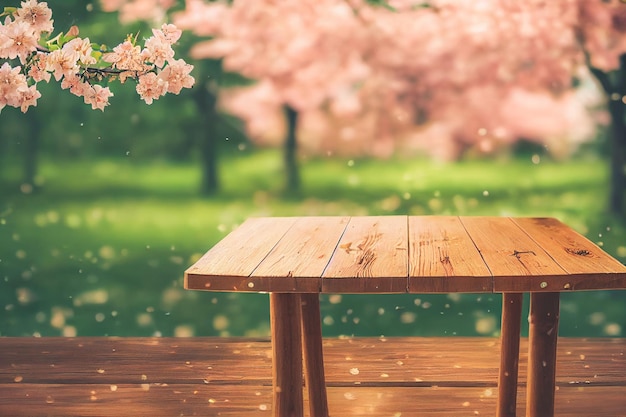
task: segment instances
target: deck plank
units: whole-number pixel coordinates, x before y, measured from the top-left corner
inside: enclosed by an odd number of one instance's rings
[[[259,339],[191,338],[0,338],[0,415],[18,417],[62,416],[67,417],[115,416],[185,416],[189,415],[271,417],[272,399],[271,376],[271,347],[268,340]],[[335,417],[372,416],[415,416],[440,417],[493,415],[497,396],[497,375],[499,340],[491,338],[407,338],[372,338],[324,339],[324,345],[330,414]],[[559,342],[557,373],[556,416],[624,416],[626,408],[626,339],[597,339],[561,338]],[[522,339],[518,410],[522,416],[527,340]]]
[[[156,417],[187,416],[268,417],[272,415],[272,388],[267,386],[203,386],[183,384],[179,385],[101,385],[85,386],[25,384],[0,384],[0,415],[15,417],[106,417],[115,416]],[[494,415],[497,393],[496,387],[425,387],[421,388],[403,387],[354,387],[329,387],[328,392],[330,416],[339,417],[379,416],[436,417],[470,417]],[[556,393],[556,405],[555,416],[560,417],[622,417],[626,415],[626,387],[589,387],[561,387]],[[524,415],[524,389],[520,388],[518,395],[518,415]],[[308,403],[305,399],[305,416],[309,416]]]
[[[45,338],[45,342],[35,338],[0,338],[0,383],[29,383],[140,384],[144,383],[238,385],[271,384],[271,347],[268,340],[233,338],[88,338]],[[335,386],[361,384],[412,386],[450,385],[480,386],[496,384],[500,343],[498,339],[465,337],[445,338],[395,338],[370,338],[324,339],[323,344],[327,384]],[[594,385],[626,385],[626,339],[593,339],[559,338],[557,384],[562,386],[579,384]],[[521,342],[520,380],[524,381],[528,344],[524,337]]]

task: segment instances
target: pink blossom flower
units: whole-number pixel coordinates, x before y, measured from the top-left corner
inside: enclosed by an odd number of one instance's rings
[[[155,100],[167,93],[168,83],[154,73],[149,73],[140,77],[136,89],[137,92],[144,101],[149,105]]]
[[[141,50],[139,46],[135,46],[128,40],[113,48],[113,52],[104,54],[103,59],[107,62],[113,63],[116,68],[121,68],[126,67],[129,63],[142,61],[141,56]]]
[[[9,26],[12,22],[12,21],[8,15],[5,19],[4,23],[0,21],[0,54],[2,50],[3,49],[8,46],[9,42],[11,42],[7,36],[6,33],[8,24]]]
[[[37,49],[38,43],[38,37],[32,29],[30,25],[22,21],[11,21],[7,18],[4,25],[0,26],[0,42],[0,58],[14,59],[18,56],[21,63],[24,64],[28,56]]]
[[[158,76],[168,83],[167,93],[179,94],[182,88],[191,88],[195,81],[193,77],[189,75],[194,66],[187,64],[184,60],[180,59],[171,61]]]
[[[20,96],[22,92],[28,89],[26,78],[23,74],[20,73],[21,67],[12,68],[6,61],[0,68],[0,110],[7,105],[14,107],[18,107],[20,104]]]
[[[84,95],[84,102],[91,105],[93,110],[98,109],[104,112],[104,108],[109,105],[109,97],[113,97],[113,94],[108,87],[103,87],[99,85],[94,85],[85,88]]]
[[[73,51],[78,54],[78,60],[84,65],[91,65],[96,64],[97,60],[91,55],[93,51],[89,38],[82,39],[80,38],[75,38],[63,45],[63,49],[67,49]]]
[[[145,45],[145,49],[141,52],[144,59],[153,64],[162,69],[166,62],[173,59],[175,53],[170,44],[164,41],[163,37],[153,36],[146,40]]]
[[[50,53],[47,60],[46,67],[47,71],[52,72],[57,82],[64,76],[70,76],[76,74],[80,69],[78,64],[79,54],[75,51],[69,48],[61,48],[63,49],[56,50]]]
[[[163,24],[161,29],[153,29],[152,31],[154,36],[161,39],[165,42],[171,45],[178,41],[182,35],[182,31],[172,24]]]
[[[29,25],[37,35],[42,32],[52,32],[53,28],[52,11],[47,6],[47,2],[38,3],[38,0],[30,0],[28,1],[23,1],[20,8],[18,8],[15,14],[15,21],[22,21]]]
[[[41,97],[41,93],[36,89],[36,85],[33,85],[28,88],[20,91],[20,107],[22,112],[25,113],[30,106],[37,106],[37,99]]]
[[[112,12],[117,10],[121,7],[123,6],[126,1],[127,0],[100,0],[100,4],[101,6],[103,11],[108,12]]]
[[[219,2],[213,2],[207,3],[202,0],[186,0],[186,6],[184,11],[173,14],[173,21],[180,28],[193,30],[194,33],[200,36],[210,36],[219,33],[223,23],[228,16],[230,9],[229,5]]]
[[[136,20],[143,20],[156,22],[164,20],[166,11],[174,5],[175,0],[103,0],[103,10],[106,5],[106,11],[110,11],[119,10],[120,14],[120,21],[127,23]]]
[[[104,54],[103,59],[105,62],[109,62],[113,64],[113,67],[125,71],[120,74],[120,80],[122,83],[129,77],[134,78],[141,73],[148,71],[150,67],[146,65],[139,46],[134,46],[131,41],[126,41],[112,49],[115,52]]]
[[[68,89],[73,94],[80,97],[84,96],[86,90],[92,87],[85,82],[76,74],[72,74],[64,77],[61,83],[61,89]]]
[[[36,82],[44,81],[49,82],[51,78],[51,73],[46,70],[47,65],[48,55],[44,53],[38,52],[33,59],[33,63],[30,68],[28,72],[28,76],[32,78]]]

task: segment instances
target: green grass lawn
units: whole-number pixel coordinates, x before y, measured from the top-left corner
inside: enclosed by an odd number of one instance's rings
[[[254,294],[226,294],[183,291],[182,275],[187,266],[249,216],[307,215],[357,215],[416,214],[548,216],[560,218],[625,263],[626,259],[626,227],[605,213],[607,197],[607,168],[605,162],[591,157],[565,162],[543,161],[537,164],[526,158],[493,161],[477,160],[446,165],[422,160],[370,160],[312,159],[303,164],[303,186],[300,195],[286,197],[280,192],[283,181],[280,154],[271,150],[226,157],[221,164],[222,192],[210,198],[199,197],[199,170],[196,165],[141,161],[134,158],[69,161],[46,160],[41,167],[41,191],[32,194],[19,191],[18,166],[10,163],[0,169],[0,336],[35,335],[268,335],[269,325],[267,296]],[[500,299],[498,295],[449,295],[322,296],[323,331],[327,335],[494,335],[499,329]],[[626,333],[626,296],[619,292],[594,292],[563,295],[561,331],[562,335],[614,336]]]

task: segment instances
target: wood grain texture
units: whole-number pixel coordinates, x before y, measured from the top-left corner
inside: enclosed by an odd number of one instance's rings
[[[18,383],[45,384],[144,384],[266,385],[271,387],[272,369],[272,352],[269,340],[234,338],[126,338],[87,337],[83,338],[0,338],[0,383],[9,384]],[[395,338],[324,338],[324,354],[327,385],[334,386],[369,384],[373,385],[422,386],[495,386],[497,382],[500,339],[463,337],[447,338],[407,337]],[[626,386],[626,339],[596,339],[560,338],[557,349],[557,385],[561,387],[570,386]],[[528,354],[528,339],[521,338],[519,380],[524,384]]]
[[[303,405],[303,372],[302,349],[301,318],[301,299],[299,294],[281,293],[272,293],[270,297],[271,329],[272,335],[273,387],[273,417],[302,417],[304,412]]]
[[[462,217],[461,220],[472,240],[480,252],[487,266],[493,275],[494,291],[511,292],[523,292],[514,284],[522,283],[538,291],[554,277],[568,274],[540,245],[531,238],[510,218],[498,217]]]
[[[349,217],[302,217],[297,219],[295,223],[267,256],[251,274],[251,278],[256,285],[275,292],[321,292],[321,277],[349,221]],[[259,285],[262,281],[268,284]]]
[[[428,216],[374,216],[370,217],[323,217],[255,218],[249,220],[218,243],[185,273],[185,288],[212,291],[292,292],[313,293],[391,293],[402,292],[423,293],[474,292],[543,292],[612,289],[626,289],[626,267],[591,242],[556,219],[533,218]]]
[[[285,233],[295,222],[297,218],[250,218],[219,242],[204,255],[192,266],[185,271],[184,278],[184,288],[188,289],[218,291],[269,291],[260,284],[248,279],[249,275],[256,269],[259,264],[270,252]]]
[[[403,293],[407,291],[408,261],[408,243],[407,216],[386,216],[384,217],[352,217],[323,276],[322,285],[322,292],[357,293]]]
[[[113,416],[154,417],[188,416],[255,417],[270,417],[272,413],[271,386],[253,386],[151,385],[147,387],[119,384],[114,392],[109,385],[79,386],[48,384],[0,384],[0,412],[2,416],[19,417],[109,417]],[[494,387],[353,387],[329,387],[329,412],[334,417],[378,417],[382,416],[461,417],[492,416],[497,400]],[[626,387],[589,387],[562,387],[556,394],[555,417],[624,417]],[[525,412],[524,402],[525,390],[520,387],[518,415],[522,416]]]
[[[409,292],[413,293],[460,292],[490,292],[492,288],[492,278],[490,272],[474,244],[470,239],[463,225],[458,217],[430,216],[428,217],[409,217],[409,254],[410,260],[409,283]]]
[[[504,293],[502,304],[501,337],[500,362],[498,382],[499,393],[496,414],[497,417],[516,417],[519,361],[519,353],[522,309],[523,301],[523,293]]]
[[[532,293],[530,303],[529,326],[529,357],[527,377],[527,384],[526,417],[554,417],[556,381],[555,380],[557,361],[557,349],[560,293]]]
[[[320,307],[319,300],[319,294],[300,294],[302,304],[301,308],[302,312],[301,316],[302,320],[302,353],[305,372],[305,383],[308,394],[310,415],[318,417],[329,417],[325,377]]]
[[[568,275],[551,278],[546,287],[539,289],[546,291],[570,291],[596,289],[626,289],[626,267],[610,256],[596,245],[555,218],[515,218],[514,221],[536,242],[566,271]],[[529,286],[525,286],[524,290],[537,290]]]
[[[271,348],[269,340],[210,338],[177,339],[171,338],[0,338],[0,415],[15,417],[61,416],[66,417],[112,416],[163,417],[186,415],[270,417],[272,413]],[[324,339],[324,347],[330,416],[336,417],[379,416],[420,416],[445,417],[493,415],[496,408],[499,340],[491,338],[356,338],[352,339]],[[561,417],[624,416],[626,408],[626,339],[580,339],[560,338],[558,347],[555,415]],[[520,383],[525,384],[528,341],[521,339]],[[525,415],[525,388],[521,385],[518,394],[518,415]]]

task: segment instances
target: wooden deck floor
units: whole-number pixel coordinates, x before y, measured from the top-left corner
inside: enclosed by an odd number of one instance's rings
[[[271,349],[268,340],[209,338],[176,339],[172,338],[0,338],[0,416],[14,417],[63,416],[137,416],[213,416],[252,417],[271,416]],[[423,416],[427,417],[494,416],[497,396],[497,369],[499,362],[499,343],[497,339],[481,338],[358,338],[354,339],[325,339],[324,346],[330,414],[335,417],[374,416],[403,417]],[[626,339],[563,339],[559,340],[557,374],[556,412],[558,416],[626,416]],[[526,340],[522,340],[518,415],[524,415],[524,393]]]

